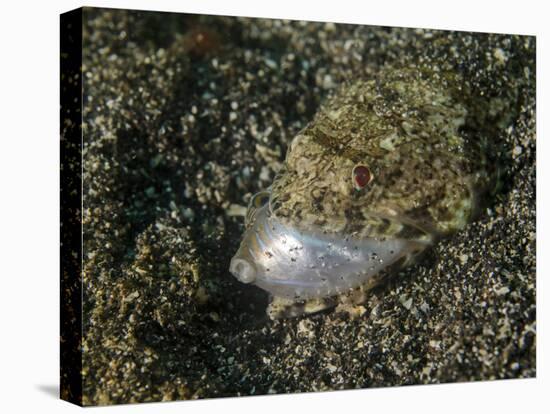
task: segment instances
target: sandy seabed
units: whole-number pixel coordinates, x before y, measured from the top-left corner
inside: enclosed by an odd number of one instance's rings
[[[407,29],[92,9],[84,13],[83,79],[84,253],[84,403],[88,405],[481,380],[534,377],[536,370],[535,244],[535,38]],[[478,80],[487,93],[514,87],[523,76],[520,114],[503,134],[504,186],[475,221],[463,231],[437,244],[420,263],[401,272],[386,284],[375,289],[364,306],[365,314],[358,319],[328,311],[305,318],[271,321],[266,318],[267,294],[258,288],[239,283],[228,271],[230,257],[237,250],[243,227],[242,209],[252,194],[269,185],[282,162],[290,139],[310,120],[324,98],[346,80],[373,75],[381,65],[417,59],[444,59]]]

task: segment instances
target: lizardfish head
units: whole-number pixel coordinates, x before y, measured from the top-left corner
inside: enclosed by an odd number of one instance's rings
[[[238,251],[231,262],[230,271],[242,282],[255,284],[276,296],[294,299],[307,299],[339,294],[362,284],[371,277],[401,262],[409,263],[411,258],[431,244],[437,237],[459,230],[471,219],[476,200],[477,189],[484,179],[482,159],[462,132],[467,116],[466,110],[453,96],[441,78],[410,72],[388,73],[376,81],[359,81],[345,87],[320,110],[312,121],[293,140],[288,149],[284,165],[269,189],[253,196],[248,209],[245,232]]]

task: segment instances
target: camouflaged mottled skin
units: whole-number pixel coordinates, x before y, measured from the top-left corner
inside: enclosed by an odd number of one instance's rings
[[[474,118],[467,111],[477,107],[474,100],[467,102],[470,92],[466,83],[454,74],[438,72],[430,68],[415,69],[387,69],[374,79],[356,81],[345,86],[320,109],[314,118],[294,139],[289,147],[284,165],[273,182],[270,204],[274,215],[306,231],[314,225],[330,233],[356,234],[360,237],[398,237],[410,239],[423,239],[450,233],[463,227],[470,219],[475,209],[477,196],[489,186],[492,180],[484,158],[483,137],[469,135],[463,131],[467,121]],[[359,190],[354,188],[351,174],[354,167],[361,164],[368,166],[374,178],[366,188]]]

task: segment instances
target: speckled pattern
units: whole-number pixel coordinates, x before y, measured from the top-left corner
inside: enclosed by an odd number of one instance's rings
[[[82,45],[82,10],[74,10],[60,16],[61,35],[60,50],[61,59],[60,66],[61,71],[60,82],[60,186],[60,216],[61,220],[60,231],[60,308],[60,398],[78,405],[82,405],[82,383],[81,379],[82,359],[81,349],[82,343],[82,320],[81,316],[82,302],[82,240],[81,204],[82,196],[81,186],[82,180],[82,115],[81,111],[82,97],[81,57]]]
[[[314,227],[332,233],[373,237],[410,237],[411,229],[400,219],[406,219],[427,233],[440,234],[462,228],[473,211],[477,194],[486,190],[489,172],[484,162],[484,154],[491,148],[480,148],[490,137],[482,137],[468,121],[475,120],[470,112],[491,112],[490,98],[483,109],[479,104],[469,105],[471,87],[466,80],[451,72],[446,72],[442,62],[434,61],[430,67],[383,68],[369,81],[354,81],[340,88],[337,95],[323,104],[312,121],[291,141],[284,165],[272,185],[271,210],[275,216],[306,232]],[[356,165],[368,166],[373,178],[367,188],[357,190],[352,179],[352,171]],[[514,101],[505,105],[506,111],[513,111]],[[460,131],[473,131],[468,135]]]
[[[375,27],[87,9],[84,14],[84,163],[83,212],[84,239],[83,402],[87,405],[307,391],[535,376],[535,38]],[[336,312],[272,322],[264,315],[268,297],[261,289],[241,284],[227,272],[243,230],[243,210],[252,195],[272,182],[292,137],[310,121],[326,97],[346,80],[375,74],[383,64],[436,58],[448,60],[489,95],[515,84],[520,76],[531,80],[519,90],[521,104],[515,122],[501,134],[502,145],[494,156],[505,161],[501,188],[473,224],[437,245],[420,263],[399,273],[388,283],[375,289],[364,304],[365,314],[355,319]],[[500,65],[506,65],[507,75],[502,78]]]

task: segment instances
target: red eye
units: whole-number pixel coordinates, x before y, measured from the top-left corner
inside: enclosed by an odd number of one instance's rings
[[[358,190],[360,190],[364,188],[371,182],[373,178],[371,173],[368,167],[363,165],[358,165],[353,168],[352,174],[352,178],[354,187]]]

